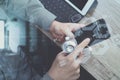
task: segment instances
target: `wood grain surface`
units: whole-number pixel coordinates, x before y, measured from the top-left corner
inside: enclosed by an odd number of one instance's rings
[[[98,19],[103,18],[104,18],[107,24],[111,35],[110,39],[104,41],[96,45],[92,46],[93,50],[91,55],[90,55],[91,57],[83,64],[81,65],[89,72],[98,80],[120,80],[120,0],[98,0],[98,4],[96,8],[92,11],[90,11],[86,17],[79,22],[82,23],[88,24]]]

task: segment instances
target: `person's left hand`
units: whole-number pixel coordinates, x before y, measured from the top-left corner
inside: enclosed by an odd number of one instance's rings
[[[85,26],[83,24],[73,23],[62,23],[57,21],[53,21],[50,27],[50,31],[54,39],[55,39],[60,42],[62,42],[63,41],[65,36],[67,36],[71,38],[74,38],[74,36],[73,32]]]
[[[73,52],[72,51],[69,55],[65,55],[68,53],[63,52],[63,51],[58,54],[57,55],[54,61],[53,62],[52,66],[51,67],[48,72],[48,75],[54,80],[77,80],[80,76],[80,66],[82,59],[84,55],[83,53],[83,49],[89,44],[90,40],[91,39],[87,38],[86,39],[81,42],[81,43],[77,45]]]

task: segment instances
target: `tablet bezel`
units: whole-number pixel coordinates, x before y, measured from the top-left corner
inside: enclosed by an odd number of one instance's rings
[[[64,0],[70,5],[77,11],[84,16],[85,14],[86,16],[86,14],[94,2],[96,0],[88,0],[88,1],[85,5],[83,9],[81,10],[74,5],[73,3],[68,0]]]

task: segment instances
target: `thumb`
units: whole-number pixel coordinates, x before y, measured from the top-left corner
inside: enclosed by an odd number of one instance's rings
[[[68,28],[65,32],[66,36],[71,37],[69,38],[74,38],[75,37],[71,30],[69,29]]]
[[[65,31],[64,29],[65,32],[63,33],[67,34],[65,35],[71,38],[74,38],[75,37],[73,33],[74,32],[79,29],[85,26],[84,24],[71,23],[69,23],[69,29],[68,27]]]

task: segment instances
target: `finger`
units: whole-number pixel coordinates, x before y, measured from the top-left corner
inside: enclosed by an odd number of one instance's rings
[[[76,70],[72,71],[75,72],[71,75],[75,75],[80,74],[80,65]]]
[[[66,53],[63,51],[62,51],[57,55],[60,56],[64,57],[68,54]]]
[[[84,24],[80,24],[74,23],[73,27],[72,25],[73,28],[72,32],[73,30],[73,32],[83,27],[85,27],[85,25]]]
[[[75,59],[76,59],[77,56],[82,52],[83,48],[84,48],[89,44],[90,40],[91,39],[87,38],[81,42],[75,49],[70,55],[69,53],[69,56]]]
[[[80,73],[78,74],[74,74],[71,78],[71,80],[78,80],[79,76],[80,78]]]
[[[61,42],[65,41],[64,40],[65,35],[64,34],[60,34],[52,33],[53,38],[55,41],[56,43],[56,41]]]
[[[71,38],[74,38],[74,34],[71,32],[73,32],[85,26],[84,24],[71,23],[69,25],[70,27],[66,29],[68,30],[65,30],[66,37],[67,36]]]
[[[80,67],[76,70],[76,74],[79,74],[80,72]]]
[[[57,34],[51,33],[53,38],[55,39],[57,36],[55,35]]]
[[[59,35],[58,37],[58,41],[61,42],[64,40],[64,36],[63,35]]]
[[[80,64],[82,60],[84,55],[82,54],[84,53],[80,53],[78,57],[76,58],[75,62],[80,65]]]
[[[71,29],[69,27],[67,30],[66,29],[64,33],[67,34],[65,35],[71,38],[74,38],[75,37],[74,34],[73,34]]]
[[[53,36],[53,41],[55,42],[63,40],[62,39],[62,37],[54,34],[52,34]]]

